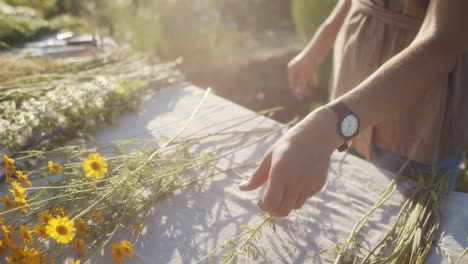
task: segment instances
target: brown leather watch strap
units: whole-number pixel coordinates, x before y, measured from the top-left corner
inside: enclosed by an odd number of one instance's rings
[[[343,144],[339,146],[337,150],[340,152],[344,151],[349,148],[348,147],[347,141],[351,139],[352,137],[356,136],[359,130],[359,120],[357,117],[348,106],[344,103],[338,100],[335,100],[326,105],[328,107],[334,112],[337,118],[337,126],[336,128],[338,135],[342,136],[344,140]],[[356,118],[358,126],[355,134],[354,134],[350,136],[345,136],[342,131],[341,128],[344,119],[350,115],[354,116]]]

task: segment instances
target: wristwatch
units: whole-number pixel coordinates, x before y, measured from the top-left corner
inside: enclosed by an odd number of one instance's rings
[[[337,118],[337,133],[344,138],[344,143],[337,148],[338,152],[342,152],[348,149],[348,141],[357,135],[359,131],[359,125],[360,127],[359,119],[349,108],[346,104],[340,101],[336,101],[325,105],[330,108],[335,114]]]

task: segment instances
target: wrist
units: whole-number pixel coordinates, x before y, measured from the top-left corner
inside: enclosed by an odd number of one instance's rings
[[[331,149],[332,152],[338,148],[338,147],[344,143],[344,139],[338,132],[337,127],[338,119],[335,113],[329,107],[323,106],[316,110],[318,110],[324,121],[324,130],[326,131],[328,139],[330,143]]]
[[[343,144],[344,140],[342,136],[338,134],[337,127],[337,122],[338,122],[336,114],[329,107],[323,106],[313,111],[309,116],[305,118],[310,120],[310,122],[306,122],[312,126],[311,130],[312,134],[320,140],[326,147],[326,149],[330,154]]]

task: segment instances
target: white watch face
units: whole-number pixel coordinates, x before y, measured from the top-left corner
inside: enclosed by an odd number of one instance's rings
[[[355,135],[357,133],[358,127],[358,121],[356,117],[352,115],[347,115],[343,120],[341,126],[341,130],[342,134],[346,137],[350,137]]]

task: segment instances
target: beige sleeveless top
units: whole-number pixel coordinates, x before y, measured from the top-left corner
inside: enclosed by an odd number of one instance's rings
[[[352,145],[364,157],[371,159],[371,148],[372,144],[382,149],[407,156],[415,142],[422,141],[412,159],[425,164],[434,164],[440,159],[468,149],[468,55],[466,51],[456,66],[448,76],[445,85],[436,89],[431,89],[427,94],[421,95],[420,99],[408,109],[384,120],[372,128],[360,132],[358,136],[353,140]],[[334,50],[334,64],[333,77],[331,82],[332,98],[336,98],[354,88],[384,63],[409,45],[415,37],[421,25],[427,6],[428,0],[353,0],[351,9],[337,37]]]

